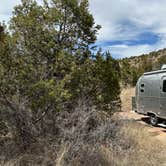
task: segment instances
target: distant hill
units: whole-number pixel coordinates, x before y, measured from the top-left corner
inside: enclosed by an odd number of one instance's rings
[[[144,54],[139,56],[129,57],[131,58],[126,58],[119,60],[120,66],[121,68],[122,84],[124,86],[130,85],[135,86],[136,83],[139,77],[145,72],[156,70],[159,70],[163,64],[166,64],[166,48],[161,50],[152,52],[148,54]]]

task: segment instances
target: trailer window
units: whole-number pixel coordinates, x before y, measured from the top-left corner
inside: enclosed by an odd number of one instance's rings
[[[141,87],[144,87],[144,84],[141,84]]]
[[[166,80],[163,80],[163,92],[166,92]]]
[[[144,89],[141,89],[142,94],[144,91]]]

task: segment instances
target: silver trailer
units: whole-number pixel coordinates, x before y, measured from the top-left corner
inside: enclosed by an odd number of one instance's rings
[[[135,104],[133,103],[135,106],[134,111],[138,113],[146,115],[150,117],[150,123],[154,126],[155,126],[161,121],[165,121],[166,119],[166,65],[163,65],[162,69],[157,71],[149,72],[143,74],[139,79],[137,83],[136,88]]]

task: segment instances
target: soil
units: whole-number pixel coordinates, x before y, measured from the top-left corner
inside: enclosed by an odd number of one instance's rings
[[[138,114],[132,111],[132,107],[131,98],[133,96],[135,96],[135,88],[127,88],[123,90],[122,91],[121,95],[122,107],[122,112],[119,112],[118,115],[120,118],[125,119],[131,119],[143,124],[148,129],[146,130],[152,134],[149,135],[151,135],[165,144],[166,144],[166,125],[160,124],[156,127],[151,126],[149,123],[149,118],[143,115]]]

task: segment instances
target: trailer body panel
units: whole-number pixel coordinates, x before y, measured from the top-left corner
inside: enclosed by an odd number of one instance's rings
[[[162,119],[166,119],[166,71],[165,69],[163,70],[156,71],[154,72],[150,72],[146,73],[140,77],[137,83],[136,88],[136,112],[147,115],[151,114],[151,113]]]

